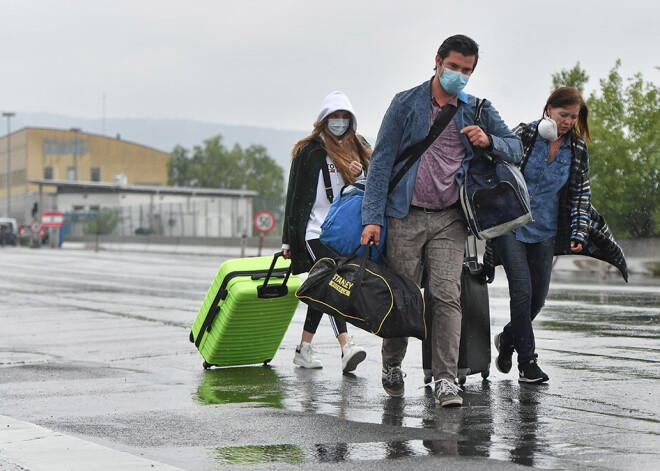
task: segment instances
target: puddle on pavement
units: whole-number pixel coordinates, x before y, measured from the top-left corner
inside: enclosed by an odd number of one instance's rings
[[[351,443],[316,444],[312,445],[275,445],[231,447],[212,449],[211,453],[214,463],[225,465],[247,465],[283,463],[287,464],[310,465],[323,463],[360,462],[426,456],[480,456],[498,459],[489,455],[487,448],[475,446],[456,440],[405,440],[401,441]]]
[[[199,403],[210,404],[248,403],[256,407],[262,407],[283,408],[284,388],[279,376],[272,368],[261,366],[222,368],[205,370],[202,382],[198,389],[195,399]]]

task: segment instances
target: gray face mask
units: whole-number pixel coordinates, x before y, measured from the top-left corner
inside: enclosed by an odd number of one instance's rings
[[[337,137],[340,137],[347,131],[350,124],[350,119],[328,119],[328,128],[331,133]]]
[[[539,135],[545,139],[552,142],[559,138],[558,134],[557,123],[549,117],[545,117],[538,123],[538,131]]]

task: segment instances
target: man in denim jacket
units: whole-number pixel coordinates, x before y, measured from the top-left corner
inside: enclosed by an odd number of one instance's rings
[[[467,230],[459,201],[459,187],[463,182],[470,161],[485,150],[514,164],[522,159],[522,145],[520,139],[508,128],[492,105],[486,101],[478,127],[474,125],[476,98],[462,91],[478,62],[478,44],[462,34],[445,39],[435,58],[435,75],[431,80],[395,96],[383,119],[371,160],[362,209],[362,244],[366,245],[372,237],[378,244],[381,229],[387,216],[386,246],[389,260],[398,272],[421,284],[422,272],[426,272],[432,303],[432,360],[436,402],[442,406],[461,406],[463,401],[456,383],[461,328],[460,281]],[[442,133],[388,195],[388,184],[405,162],[395,164],[395,160],[406,148],[423,140],[437,115],[446,106],[458,107],[456,113]],[[407,349],[408,338],[383,339],[382,354],[382,382],[385,390],[390,396],[401,397],[405,393],[401,364]]]

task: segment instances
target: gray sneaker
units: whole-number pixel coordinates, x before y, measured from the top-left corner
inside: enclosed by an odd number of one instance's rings
[[[458,393],[463,390],[459,387],[446,379],[437,380],[434,394],[436,403],[443,407],[460,407],[463,403],[463,398]]]
[[[403,397],[405,391],[404,380],[405,375],[399,366],[383,363],[382,372],[382,384],[384,389],[387,394],[393,397]]]

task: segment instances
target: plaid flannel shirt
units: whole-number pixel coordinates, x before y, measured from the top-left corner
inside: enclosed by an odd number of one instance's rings
[[[607,223],[591,204],[588,155],[586,143],[574,132],[571,141],[572,161],[567,184],[560,190],[557,234],[555,242],[555,255],[574,254],[570,249],[570,240],[582,243],[583,249],[579,254],[603,260],[618,268],[627,282],[628,271],[624,253],[613,237]],[[537,134],[537,125],[532,122],[519,125],[512,131],[522,139],[524,153],[521,168],[525,166],[535,142]],[[494,267],[500,264],[495,255],[494,246],[496,239],[487,241],[483,258],[484,270],[489,282],[494,279]]]

